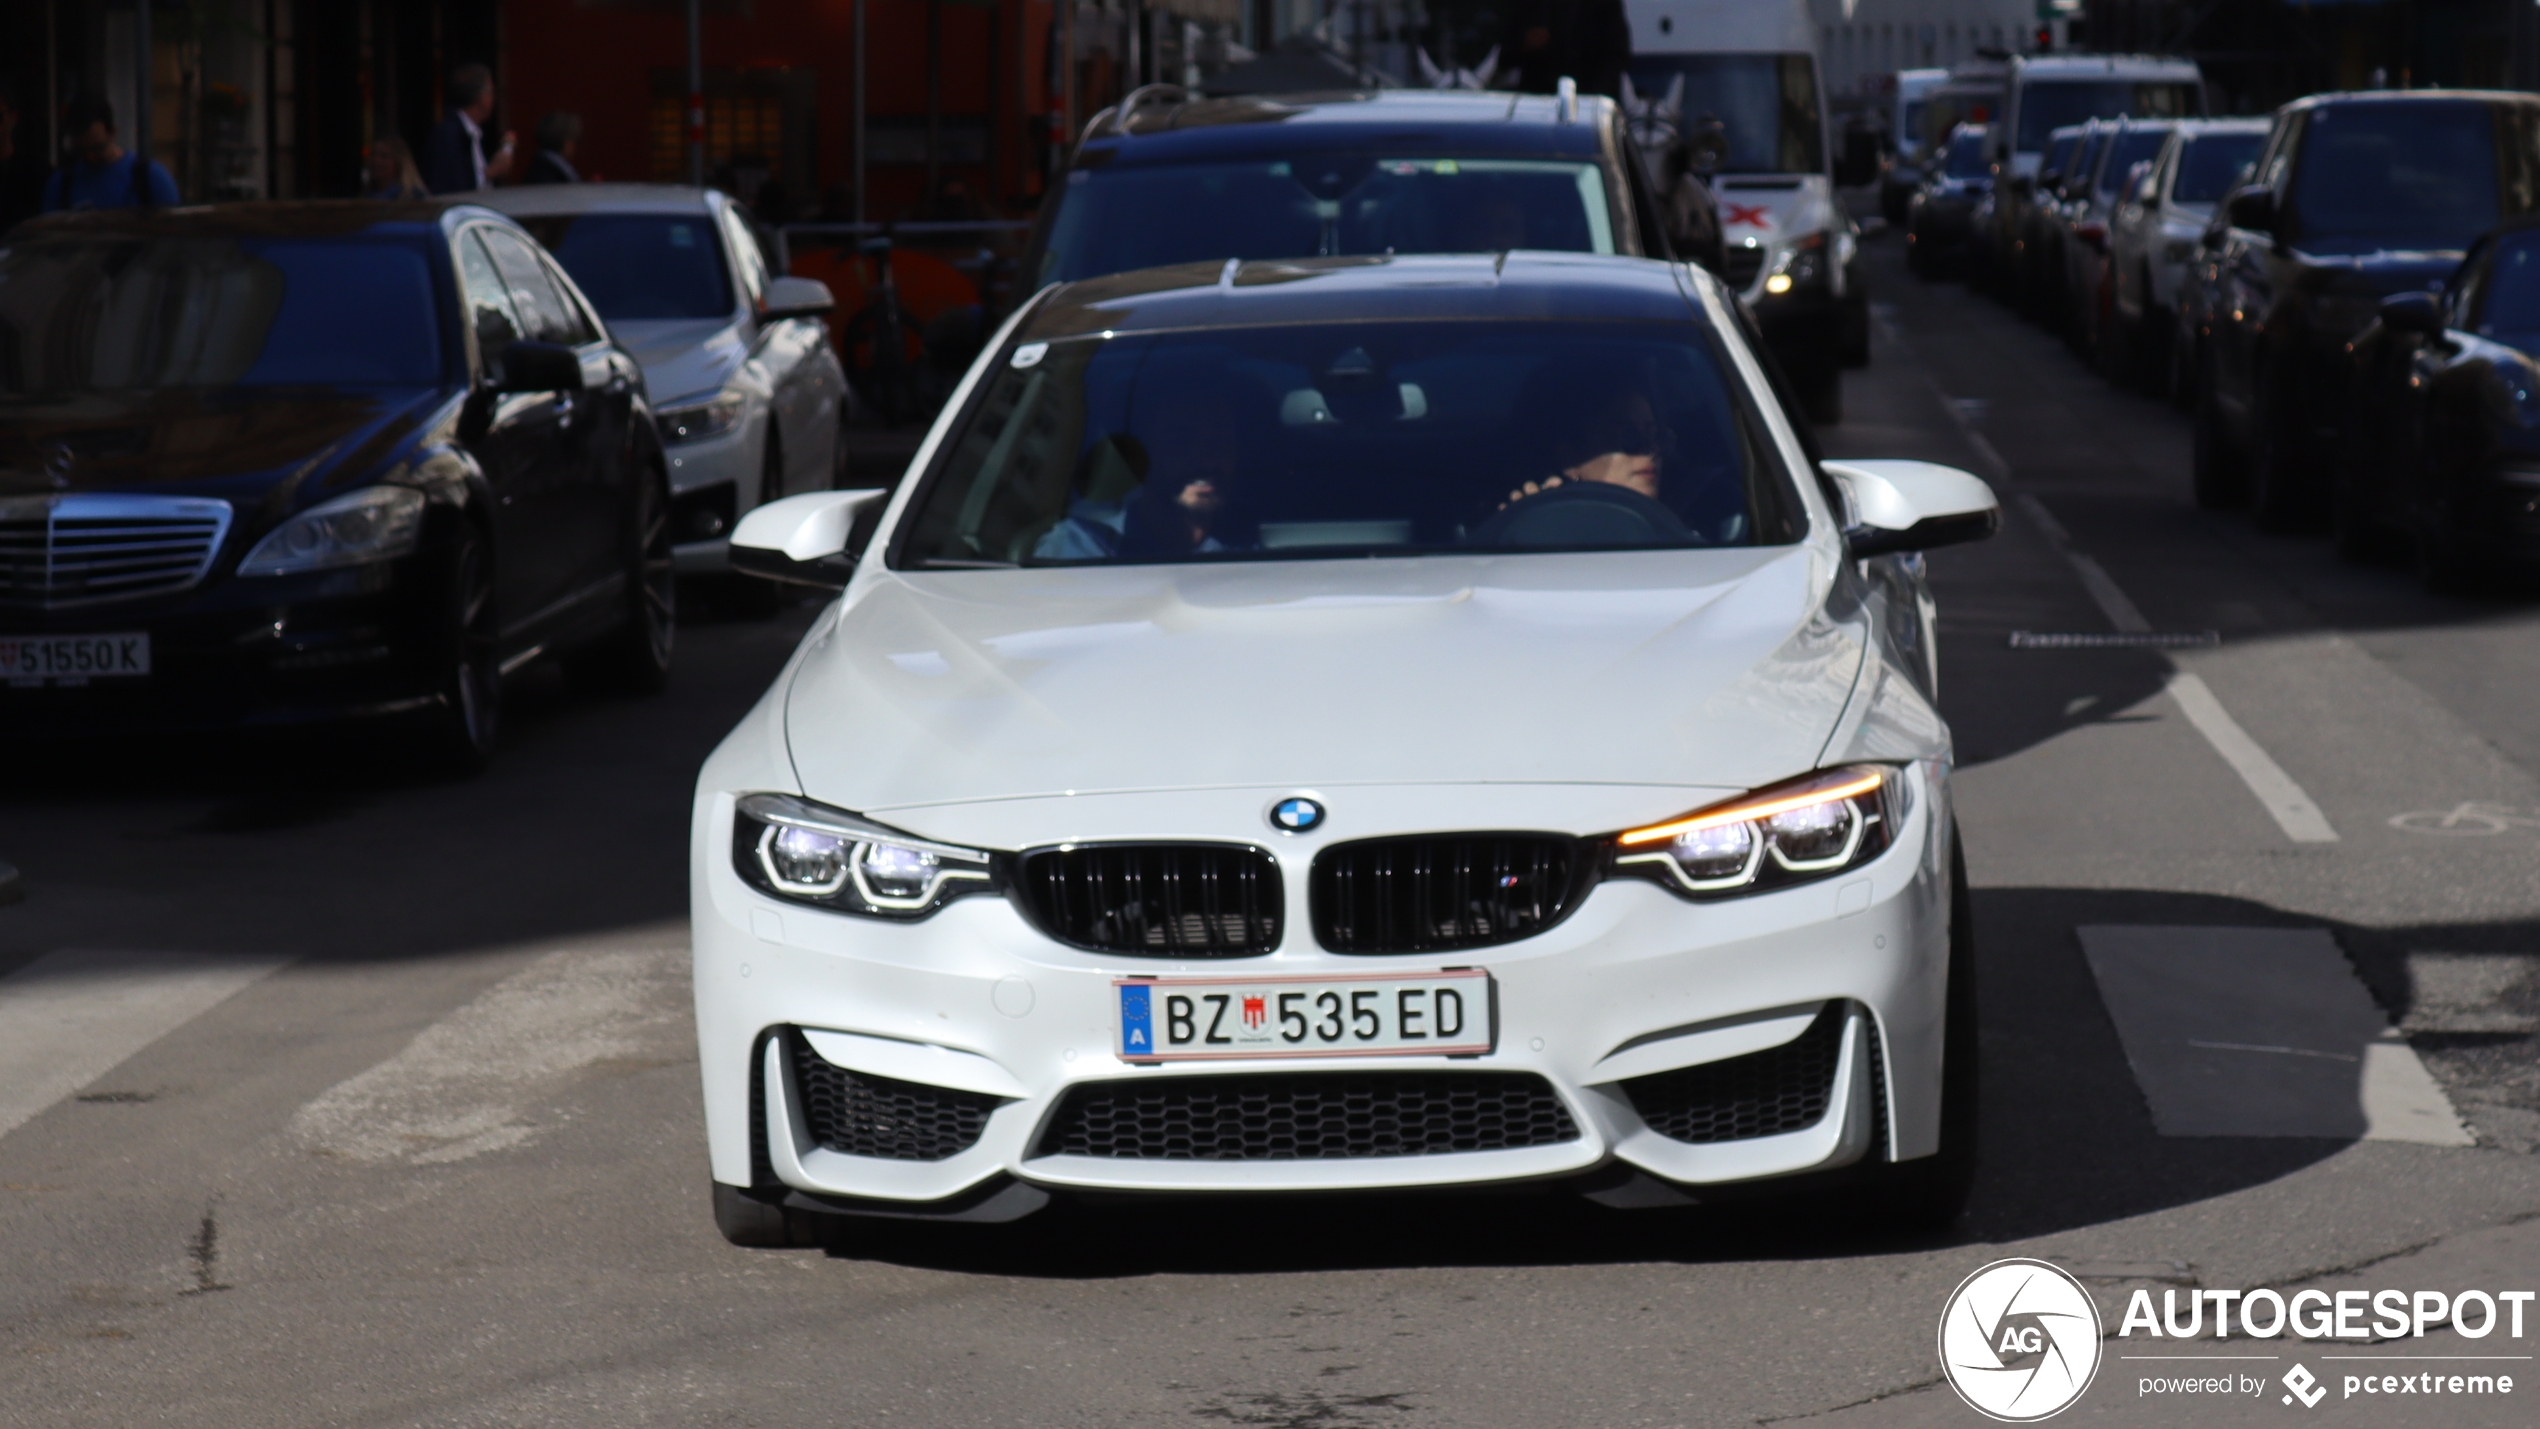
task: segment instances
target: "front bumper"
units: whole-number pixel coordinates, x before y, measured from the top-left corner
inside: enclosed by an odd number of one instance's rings
[[[439,670],[430,658],[435,606],[431,543],[420,553],[390,562],[300,576],[239,579],[222,575],[182,596],[94,606],[59,612],[0,610],[0,636],[148,632],[152,671],[147,676],[98,678],[79,686],[33,684],[0,688],[0,730],[26,736],[71,737],[302,723],[387,714],[424,707],[438,700]]]
[[[747,508],[742,503],[757,498],[760,472],[759,443],[752,439],[753,425],[746,421],[725,434],[668,447],[676,568],[682,575],[728,570],[728,535]]]
[[[1913,805],[1889,850],[1867,865],[1827,881],[1729,902],[1692,905],[1646,882],[1608,880],[1559,925],[1521,942],[1437,957],[1333,955],[1315,947],[1305,906],[1312,839],[1250,838],[1280,859],[1290,902],[1282,947],[1262,957],[1213,961],[1153,959],[1077,951],[1047,940],[1002,898],[962,898],[919,924],[893,924],[789,904],[757,893],[730,870],[733,791],[706,786],[697,808],[693,879],[695,994],[713,1177],[727,1184],[842,1198],[855,1205],[958,1206],[1003,1182],[1091,1192],[1194,1193],[1365,1190],[1521,1182],[1628,1167],[1678,1185],[1719,1185],[1929,1154],[1937,1146],[1940,1037],[1948,942],[1946,854],[1927,768],[1915,766]],[[1155,1086],[1186,1077],[1520,1073],[1550,1088],[1576,1135],[1543,1144],[1417,1154],[1226,1160],[1052,1153],[1047,1134],[1070,1091],[1096,1084]],[[1115,1056],[1115,977],[1433,970],[1484,967],[1496,983],[1497,1044],[1487,1055],[1132,1065]],[[971,1141],[932,1160],[849,1154],[824,1145],[811,1123],[796,1058],[807,1044],[826,1065],[885,1082],[956,1090],[988,1108]],[[1652,1126],[1671,1071],[1778,1054],[1814,1034],[1833,1046],[1816,1119],[1759,1135],[1681,1139]],[[1261,807],[1289,790],[1251,789],[1017,801],[1050,807],[1044,841],[1115,836],[1125,826],[1176,837],[1258,826]],[[1459,791],[1350,789],[1356,836],[1483,825],[1451,819]],[[1697,801],[1681,790],[1551,791],[1545,802],[1588,811],[1571,827],[1615,827]],[[901,827],[979,842],[974,831],[898,815]]]

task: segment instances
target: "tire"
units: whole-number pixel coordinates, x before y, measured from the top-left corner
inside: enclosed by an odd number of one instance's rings
[[[776,582],[735,572],[721,578],[720,604],[736,618],[762,620],[774,617],[787,603],[787,590]],[[783,450],[771,413],[770,428],[753,508],[776,498],[783,491]]]
[[[716,1182],[712,1184],[712,1212],[717,1229],[731,1245],[748,1248],[812,1248],[827,1244],[825,1217],[789,1209],[757,1198],[743,1189]]]
[[[2307,453],[2271,410],[2261,407],[2253,424],[2256,439],[2247,459],[2249,508],[2256,525],[2262,531],[2285,533],[2300,529],[2310,512],[2311,486],[2303,479]]]
[[[667,687],[675,643],[677,590],[667,488],[663,474],[657,469],[644,472],[627,528],[626,584],[620,621],[613,629],[565,658],[566,672],[576,686],[593,693],[613,695],[649,695]]]
[[[2246,501],[2246,476],[2241,456],[2228,437],[2209,376],[2200,372],[2195,382],[2196,391],[2193,426],[2192,481],[2194,500],[2204,510],[2234,510]]]
[[[2450,597],[2469,597],[2487,594],[2496,582],[2496,565],[2490,553],[2464,530],[2448,510],[2448,503],[2437,503],[2424,512],[2413,534],[2410,550],[2412,567],[2421,585],[2430,593]]]
[[[2155,306],[2149,300],[2149,275],[2144,279],[2146,296],[2142,318],[2134,330],[2131,355],[2133,364],[2128,384],[2145,395],[2167,400],[2173,384],[2171,366],[2175,353],[2174,333],[2176,318],[2173,310]]]
[[[488,541],[471,525],[462,525],[439,598],[440,624],[434,635],[434,662],[439,671],[438,705],[427,714],[422,754],[432,770],[455,778],[478,774],[490,763],[500,732],[502,689],[493,557]]]
[[[1887,1165],[1861,1195],[1864,1213],[1891,1229],[1928,1233],[1946,1230],[1962,1216],[1976,1181],[1981,1108],[1978,985],[1973,922],[1962,848],[1952,839],[1949,960],[1945,997],[1940,1144],[1932,1156]]]

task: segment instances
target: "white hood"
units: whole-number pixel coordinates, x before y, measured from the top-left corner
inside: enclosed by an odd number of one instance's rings
[[[788,746],[807,796],[857,811],[1058,793],[1231,786],[1542,782],[1746,788],[1812,768],[1832,732],[1863,658],[1863,631],[1820,615],[1821,555],[1806,548],[881,574],[814,630],[785,694]]]
[[[658,406],[710,392],[722,386],[747,358],[748,346],[739,324],[728,319],[627,321],[611,324],[612,335],[632,352],[644,371],[647,393]]]

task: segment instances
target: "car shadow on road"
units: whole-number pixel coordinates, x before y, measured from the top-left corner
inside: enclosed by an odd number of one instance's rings
[[[1559,1184],[1482,1192],[1057,1202],[1039,1214],[1006,1226],[851,1222],[831,1255],[976,1274],[1067,1279],[1412,1268],[1826,1260],[2028,1240],[2187,1206],[2280,1180],[2342,1152],[2351,1139],[2281,1137],[2169,1137],[2158,1134],[2074,930],[2096,924],[2191,927],[2320,928],[2324,924],[2238,898],[2142,891],[2046,888],[1977,890],[1984,1083],[1978,1182],[1967,1217],[1945,1233],[1908,1235],[1878,1229],[1863,1203],[1837,1190],[1664,1210],[1609,1211]],[[2392,950],[2428,947],[2528,949],[2540,943],[2540,923],[2373,929],[2326,925],[2395,1023],[2409,1011],[2405,967],[2390,965]]]

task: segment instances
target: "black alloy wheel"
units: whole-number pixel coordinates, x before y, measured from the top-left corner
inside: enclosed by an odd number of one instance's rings
[[[2313,459],[2297,423],[2287,420],[2270,388],[2270,377],[2262,368],[2252,386],[2257,407],[2251,423],[2255,439],[2247,461],[2249,508],[2259,530],[2287,534],[2301,528],[2311,511],[2311,485],[2305,478]]]
[[[2423,505],[2414,524],[2410,550],[2412,567],[2423,588],[2434,595],[2466,597],[2486,594],[2496,581],[2496,563],[2490,549],[2466,528],[2448,494],[2438,494]]]
[[[2199,371],[2194,380],[2195,395],[2192,448],[2192,487],[2196,506],[2206,510],[2226,510],[2238,508],[2247,498],[2246,475],[2241,456],[2230,439],[2209,372]]]
[[[666,479],[659,467],[647,467],[641,474],[627,529],[626,575],[621,619],[615,628],[564,659],[568,675],[576,684],[597,693],[631,695],[656,694],[668,684],[676,636],[677,585],[673,547],[674,541]]]
[[[441,673],[437,705],[428,713],[423,753],[428,764],[453,776],[479,773],[489,763],[499,737],[502,697],[499,639],[492,554],[485,538],[471,525],[462,523],[440,597],[441,625],[435,636],[435,663]]]

